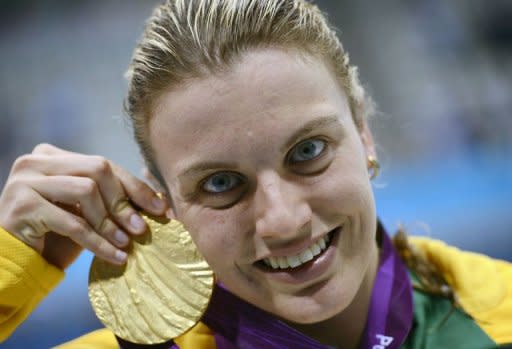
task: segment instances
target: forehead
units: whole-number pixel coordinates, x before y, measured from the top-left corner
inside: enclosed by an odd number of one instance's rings
[[[214,148],[223,151],[243,151],[245,147],[253,147],[263,143],[273,142],[293,132],[293,128],[314,118],[329,115],[337,115],[341,118],[351,118],[346,97],[332,73],[321,60],[291,52],[275,49],[266,49],[248,53],[224,73],[193,81],[163,94],[157,103],[150,127],[150,135],[158,163],[162,164],[159,158],[166,162],[172,160],[177,166],[183,163],[185,153],[189,161]]]

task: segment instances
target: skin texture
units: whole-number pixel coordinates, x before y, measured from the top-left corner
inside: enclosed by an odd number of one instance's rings
[[[115,264],[122,264],[126,259],[126,253],[122,250],[127,247],[131,236],[145,232],[145,224],[135,210],[131,202],[153,214],[160,215],[166,211],[166,203],[157,199],[156,195],[149,186],[109,160],[99,156],[85,155],[64,150],[48,144],[39,144],[31,153],[20,156],[15,162],[0,196],[0,226],[44,256],[47,261],[62,269],[67,268],[78,256],[85,247],[101,258]]]
[[[375,241],[376,221],[375,204],[368,176],[367,155],[375,156],[371,134],[365,122],[359,129],[354,124],[346,95],[327,66],[319,59],[277,49],[263,49],[248,52],[226,72],[193,81],[164,93],[156,104],[150,127],[150,142],[155,150],[156,160],[173,200],[173,211],[168,213],[183,222],[218,278],[235,294],[263,309],[275,314],[304,332],[328,344],[355,348],[363,329],[378,261],[378,251]],[[295,277],[279,278],[259,267],[257,262],[268,256],[288,255],[312,243],[339,225],[343,228],[327,268],[322,273],[298,282],[288,282]],[[220,188],[230,189],[219,193],[211,192]],[[309,151],[302,151],[304,144],[309,145]],[[306,160],[300,156],[314,154]]]

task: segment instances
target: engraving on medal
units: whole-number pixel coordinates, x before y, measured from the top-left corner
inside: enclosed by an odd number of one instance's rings
[[[89,275],[89,296],[90,302],[97,316],[104,325],[109,328],[119,337],[130,342],[142,344],[154,344],[161,343],[177,337],[189,330],[198,322],[208,306],[214,287],[214,275],[208,264],[198,251],[191,237],[180,222],[163,218],[150,217],[142,214],[149,228],[145,235],[133,237],[125,266],[116,266],[95,257],[91,265]]]

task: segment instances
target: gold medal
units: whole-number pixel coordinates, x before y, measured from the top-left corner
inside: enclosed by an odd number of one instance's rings
[[[161,343],[177,337],[189,330],[198,322],[208,306],[214,288],[214,275],[208,264],[198,251],[189,234],[180,222],[163,218],[150,217],[142,214],[149,228],[145,235],[133,238],[127,261],[124,266],[116,266],[95,257],[92,262],[89,275],[89,299],[97,316],[103,324],[119,337],[132,343],[145,344],[154,344]]]

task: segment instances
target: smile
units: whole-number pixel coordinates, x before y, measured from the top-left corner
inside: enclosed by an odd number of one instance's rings
[[[334,234],[340,231],[340,227],[332,230],[314,243],[306,248],[302,251],[296,254],[288,256],[270,257],[262,259],[261,261],[266,267],[274,270],[289,269],[297,268],[313,260],[324,252],[329,246],[333,238]]]

